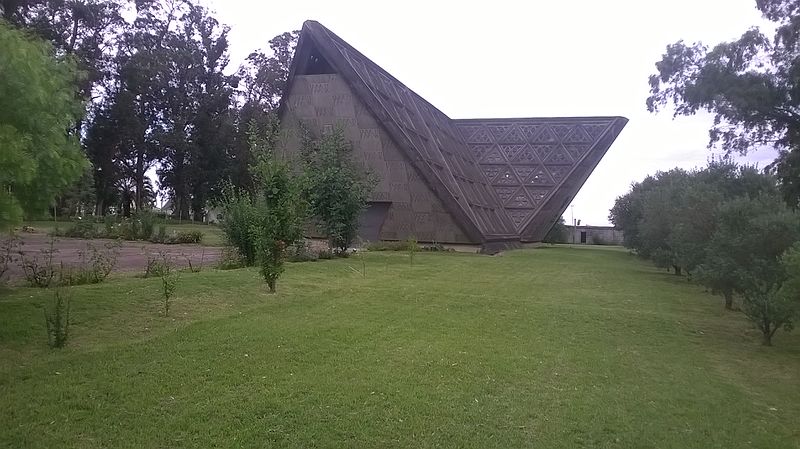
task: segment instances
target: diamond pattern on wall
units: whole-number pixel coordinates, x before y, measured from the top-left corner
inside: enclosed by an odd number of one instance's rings
[[[493,145],[489,144],[470,144],[469,147],[472,153],[477,161],[482,161],[487,153],[492,149]]]
[[[532,140],[532,143],[545,143],[543,144],[552,143],[556,143],[558,140],[551,127],[545,126],[540,133],[535,136]]]
[[[512,143],[521,144],[526,142],[525,136],[523,134],[517,127],[511,127],[507,133],[498,141],[501,143]]]
[[[520,151],[516,153],[514,158],[509,161],[513,163],[532,164],[540,162],[540,160],[535,151],[530,145],[524,145]]]
[[[511,167],[507,167],[500,172],[499,176],[496,177],[492,183],[499,185],[519,185],[520,181],[514,173]]]
[[[527,142],[533,142],[535,137],[540,133],[543,127],[540,125],[531,124],[533,125],[521,124],[517,126]]]
[[[525,145],[519,144],[502,144],[498,146],[505,157],[507,161],[511,161],[515,160],[519,152],[525,148]]]
[[[488,163],[495,164],[508,162],[497,147],[493,147],[485,154],[483,158],[480,162],[484,163]]]
[[[553,177],[549,174],[545,168],[541,166],[536,166],[531,171],[531,175],[523,181],[526,185],[545,186],[551,186],[555,184]]]
[[[544,164],[571,164],[573,161],[569,154],[564,147],[559,145],[555,147],[551,153],[544,159]]]
[[[595,139],[608,127],[607,122],[602,124],[587,124],[581,125],[593,141]]]
[[[592,140],[586,132],[582,127],[574,127],[566,136],[563,140],[564,143],[591,143]]]
[[[476,156],[489,182],[494,185],[495,190],[517,230],[521,232],[528,222],[567,178],[576,164],[584,159],[599,137],[603,134],[610,124],[608,120],[589,118],[579,122],[555,119],[521,119],[496,121],[486,120],[482,129],[492,136],[494,145],[490,150],[476,145],[489,145],[481,141],[486,136],[475,129],[475,121],[467,120],[456,126]]]
[[[541,205],[541,204],[551,191],[551,189],[544,188],[526,187],[525,189],[527,192],[529,197],[533,203],[537,206]]]
[[[496,186],[494,189],[503,204],[514,194],[517,189],[514,187],[509,187]]]
[[[555,182],[557,183],[564,179],[568,172],[569,172],[570,166],[548,166],[547,169]]]
[[[511,125],[505,124],[499,124],[497,125],[488,125],[487,127],[492,134],[495,141],[500,141],[501,137],[507,133],[511,127]]]
[[[591,145],[585,144],[581,144],[569,143],[564,145],[564,147],[567,152],[572,158],[572,159],[576,161],[581,159],[586,153],[589,149]]]
[[[531,208],[533,205],[530,199],[527,194],[523,188],[519,188],[505,203],[505,207],[522,208]]]
[[[501,170],[503,170],[507,167],[500,165],[482,165],[481,169],[489,183],[492,183],[496,177],[500,174]]]
[[[536,209],[507,209],[507,212],[513,223],[518,229],[524,228],[524,224],[526,224],[533,215]]]
[[[482,127],[479,127],[471,137],[469,142],[476,143],[493,143],[494,141],[489,131]]]

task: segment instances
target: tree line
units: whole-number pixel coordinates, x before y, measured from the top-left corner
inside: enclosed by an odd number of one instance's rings
[[[672,270],[677,275],[683,275],[724,297],[725,309],[734,309],[736,298],[741,309],[762,333],[764,343],[770,345],[775,332],[782,328],[789,330],[800,312],[800,214],[786,204],[775,176],[751,166],[737,164],[729,159],[711,160],[706,168],[691,170],[675,169],[658,173],[632,185],[628,193],[618,198],[610,212],[609,220],[624,232],[624,244],[638,255],[651,260],[658,266]]]
[[[58,192],[54,212],[60,215],[89,214],[105,215],[113,210],[124,215],[154,206],[157,191],[166,192],[177,217],[203,219],[206,203],[220,196],[223,179],[243,188],[252,184],[248,132],[251,121],[260,126],[270,120],[281,98],[298,32],[285,32],[268,41],[268,49],[255,49],[235,71],[230,68],[228,27],[217,20],[209,10],[192,0],[3,0],[0,4],[2,33],[15,33],[16,38],[53,57],[47,63],[65,73],[60,79],[62,89],[69,86],[73,98],[62,101],[69,113],[57,111],[63,122],[47,129],[64,131],[60,137],[42,137],[63,150],[76,144],[89,163],[82,166],[77,158],[71,170],[43,175],[61,177],[70,189],[54,189],[50,196]],[[35,106],[17,108],[19,128],[31,132],[8,137],[23,145],[30,135],[42,135],[30,125],[21,125],[34,117]],[[37,86],[36,78],[20,79],[18,88],[34,89],[35,95],[18,94],[35,102],[47,94],[47,79]],[[18,53],[15,65],[5,60],[20,76],[31,76],[22,65],[31,58],[12,48],[3,57]],[[47,194],[42,201],[17,201],[16,215],[24,205],[30,214],[47,209]],[[23,181],[3,180],[4,185],[22,194]],[[156,170],[159,185],[153,185],[146,173]],[[9,92],[16,87],[4,83]],[[27,185],[38,185],[29,179]]]

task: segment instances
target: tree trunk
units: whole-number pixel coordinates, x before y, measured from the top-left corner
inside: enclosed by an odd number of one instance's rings
[[[136,170],[136,180],[135,178],[136,189],[134,199],[135,207],[138,212],[142,209],[142,193],[144,189],[144,164],[143,155],[141,150],[137,151]]]
[[[764,332],[766,333],[763,333],[762,345],[767,346],[772,346],[771,340],[772,336],[772,333],[768,332]]]
[[[733,310],[733,299],[732,292],[728,291],[724,292],[725,305],[725,309],[728,310]]]
[[[673,266],[675,275],[680,276],[682,275],[682,270],[680,266],[674,265]]]

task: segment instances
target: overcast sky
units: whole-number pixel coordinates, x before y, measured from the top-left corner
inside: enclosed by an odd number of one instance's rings
[[[267,47],[267,40],[280,33],[300,28],[306,18],[319,21],[452,118],[536,117],[541,116],[625,116],[630,122],[573,201],[575,218],[592,225],[608,225],[608,212],[616,197],[626,192],[631,182],[640,180],[646,175],[678,166],[688,168],[704,165],[712,153],[707,147],[710,116],[672,119],[671,113],[649,114],[644,107],[649,88],[647,80],[668,44],[681,39],[711,44],[736,38],[751,26],[764,24],[752,0],[673,0],[669,2],[647,0],[491,1],[326,1],[268,2],[253,0],[205,0],[220,20],[231,27],[231,65],[236,66],[254,49]],[[772,151],[747,157],[762,167],[775,157]],[[570,223],[571,209],[566,209],[565,218]]]

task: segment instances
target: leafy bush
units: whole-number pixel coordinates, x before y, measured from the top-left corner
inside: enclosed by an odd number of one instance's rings
[[[273,121],[265,131],[258,130],[252,124],[250,134],[250,150],[253,163],[249,167],[254,183],[254,192],[249,192],[227,188],[223,196],[222,206],[225,219],[222,227],[225,232],[227,241],[237,248],[248,264],[257,263],[271,294],[276,291],[276,282],[283,271],[283,264],[286,256],[285,251],[287,247],[302,239],[302,228],[305,217],[305,205],[301,193],[301,182],[291,171],[285,161],[275,156],[272,151],[278,136],[278,123]]]
[[[87,221],[80,220],[72,223],[64,232],[54,231],[64,237],[77,238],[92,239],[99,236],[94,223]]]
[[[164,315],[169,316],[171,305],[171,301],[176,287],[178,274],[174,267],[171,259],[166,256],[166,254],[162,253],[161,269],[160,276],[162,283],[162,293],[164,308]]]
[[[256,242],[251,229],[257,225],[259,214],[255,207],[251,198],[247,192],[236,189],[229,185],[225,190],[222,205],[225,217],[221,222],[221,228],[224,233],[226,242],[236,250],[246,266],[253,266],[256,262]]]
[[[60,285],[74,285],[95,284],[103,282],[109,275],[116,264],[119,252],[119,244],[106,244],[103,250],[99,249],[93,245],[88,244],[86,251],[79,251],[80,264],[76,267],[68,268],[61,267],[60,276]]]
[[[25,278],[29,285],[33,287],[45,288],[50,287],[54,280],[57,273],[53,258],[58,251],[55,247],[55,238],[51,238],[49,247],[41,249],[38,255],[27,255],[19,251],[21,267]]]
[[[312,139],[308,133],[304,136],[302,152],[305,164],[306,185],[303,193],[308,201],[311,212],[328,238],[330,247],[338,253],[346,253],[357,233],[359,215],[366,206],[369,194],[377,180],[352,160],[352,144],[346,140],[342,129],[337,129],[317,140]]]
[[[70,309],[70,298],[59,289],[56,289],[51,307],[45,306],[44,311],[45,321],[49,348],[61,348],[66,344],[69,333],[70,317],[69,319]]]
[[[218,269],[223,270],[237,269],[246,266],[244,261],[242,257],[235,248],[227,246],[223,248],[217,267]]]
[[[201,243],[203,237],[203,233],[199,231],[184,231],[178,232],[169,240],[169,243],[183,244],[187,244],[192,243],[197,244]]]
[[[170,268],[168,264],[170,259],[165,251],[161,251],[155,254],[148,254],[144,276],[145,278],[154,277],[160,277],[169,271]]]
[[[155,228],[155,222],[156,218],[155,214],[148,210],[137,211],[134,218],[139,224],[138,235],[137,234],[138,239],[145,240],[149,240],[153,236]]]
[[[323,249],[318,252],[318,259],[323,260],[329,260],[334,258],[335,254],[331,250],[327,249]]]
[[[299,241],[288,248],[286,252],[288,262],[301,262],[314,261],[318,260],[319,256],[316,252],[314,252],[308,243],[304,241]]]
[[[10,265],[15,261],[13,254],[16,252],[19,245],[19,239],[15,236],[9,235],[0,239],[0,282],[3,282],[3,277],[8,270]]]
[[[407,240],[407,242],[410,265],[413,265],[414,257],[415,253],[419,250],[419,246],[417,242],[416,238],[412,237]]]

